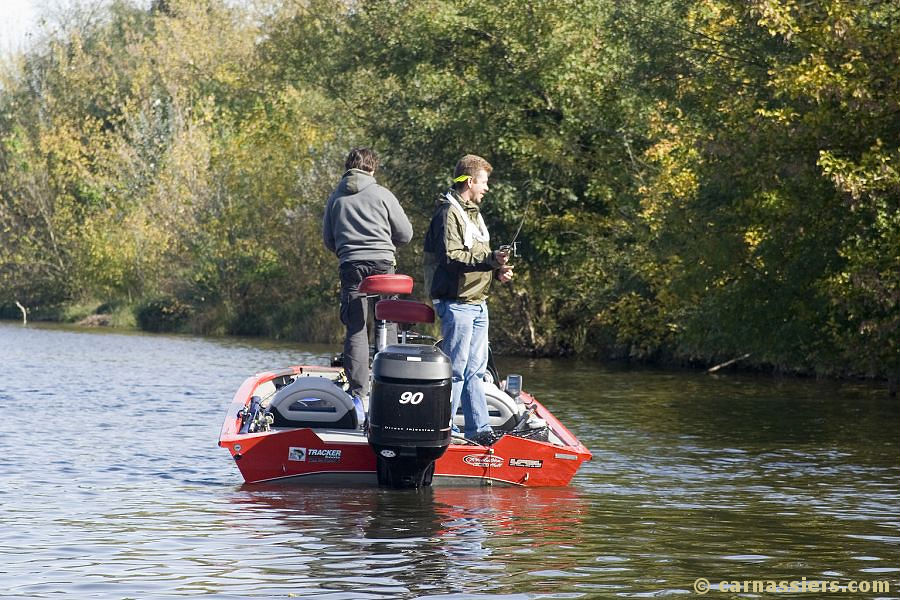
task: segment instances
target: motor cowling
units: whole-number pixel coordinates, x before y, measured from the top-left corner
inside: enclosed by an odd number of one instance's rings
[[[373,364],[373,382],[369,405],[368,441],[377,456],[379,484],[402,488],[415,488],[430,485],[435,461],[443,455],[451,441],[450,417],[452,372],[449,358],[439,349],[431,345],[409,344],[389,345],[376,355]]]

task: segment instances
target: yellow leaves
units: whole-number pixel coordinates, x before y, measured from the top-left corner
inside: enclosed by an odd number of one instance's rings
[[[744,233],[744,240],[751,252],[755,250],[760,243],[765,238],[765,233],[759,227],[751,226],[746,229]]]
[[[156,18],[156,32],[154,54],[159,62],[160,73],[167,81],[167,87],[185,88],[200,81],[208,81],[225,86],[234,86],[243,80],[246,68],[252,57],[259,30],[248,20],[244,22],[238,12],[230,10],[225,4],[214,4],[189,0],[171,0],[173,18],[160,12]]]
[[[809,97],[819,103],[825,103],[840,100],[845,107],[851,104],[858,107],[861,102],[870,102],[873,98],[872,91],[868,86],[869,66],[856,51],[850,51],[841,58],[842,62],[829,63],[829,58],[821,54],[811,54],[794,65],[784,66],[771,73],[770,85],[776,90],[776,95],[797,98]]]
[[[51,178],[58,189],[63,189],[69,184],[81,180],[91,178],[92,154],[104,146],[103,140],[102,125],[96,119],[86,116],[76,120],[70,120],[60,115],[54,127],[41,129],[38,138],[38,150],[48,158]]]
[[[171,233],[145,211],[139,209],[126,215],[120,220],[115,214],[109,213],[96,215],[84,221],[80,227],[76,247],[74,276],[79,278],[82,290],[92,290],[96,293],[113,295],[126,294],[138,288],[143,281],[150,281],[161,275],[160,257],[164,256],[171,241]]]
[[[795,0],[757,0],[752,4],[753,9],[759,16],[757,23],[768,31],[772,36],[781,35],[787,40],[803,31],[796,18],[797,4]]]
[[[704,0],[702,1],[693,3],[694,5],[686,17],[688,23],[692,28],[703,27],[714,27],[720,30],[727,30],[737,25],[738,21],[737,17],[731,7],[716,0]]]
[[[754,9],[761,14],[760,25],[779,23],[773,27],[793,46],[792,57],[774,64],[770,70],[770,84],[779,98],[811,99],[820,104],[838,103],[842,109],[849,111],[872,112],[888,97],[897,96],[891,89],[897,78],[897,37],[889,26],[892,8],[840,0],[825,0],[816,3],[784,4],[773,0],[754,4]]]
[[[210,184],[207,175],[212,153],[210,139],[205,128],[189,122],[174,134],[162,158],[163,162],[153,187],[155,192],[152,205],[157,212],[158,217],[175,228],[182,231],[189,227],[194,219],[193,213],[194,207],[202,205],[211,193]]]
[[[784,106],[776,109],[759,108],[755,110],[755,114],[774,121],[783,125],[793,123],[801,117],[800,113],[788,106]]]
[[[849,194],[854,200],[858,200],[865,194],[877,194],[900,185],[900,171],[896,165],[900,156],[900,149],[885,149],[881,140],[877,139],[875,144],[857,162],[837,156],[834,152],[825,150],[820,151],[818,163],[826,176],[830,177],[838,189]]]
[[[677,119],[666,120],[664,112],[660,111],[655,116],[652,124],[654,129],[663,135],[643,153],[643,158],[647,164],[653,167],[653,174],[642,181],[637,190],[640,196],[641,216],[654,232],[662,229],[670,211],[689,202],[696,197],[700,187],[700,180],[695,168],[703,161],[689,133],[682,130]],[[681,117],[680,113],[675,110],[675,117]]]
[[[842,0],[832,0],[826,3],[826,9],[828,17],[824,24],[825,29],[832,35],[837,38],[841,39],[845,38],[856,25],[858,8],[850,5],[851,4]]]
[[[766,266],[764,259],[759,250],[761,243],[766,240],[768,236],[766,232],[760,227],[751,225],[744,230],[744,241],[747,247],[749,264],[758,272],[765,272]]]
[[[865,61],[859,49],[851,49],[844,56],[844,62],[839,65],[839,67],[844,73],[851,74],[857,73],[866,69]]]
[[[795,69],[787,69],[785,75],[793,76],[790,85],[800,89],[820,102],[832,95],[833,91],[843,86],[846,82],[844,75],[825,62],[824,56],[812,56],[800,62]]]

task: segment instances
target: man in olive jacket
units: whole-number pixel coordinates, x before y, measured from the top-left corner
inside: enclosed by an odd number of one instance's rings
[[[512,279],[512,267],[508,266],[509,252],[491,250],[489,234],[479,210],[484,195],[488,190],[488,179],[493,167],[484,159],[474,155],[465,155],[456,165],[453,186],[443,195],[432,219],[424,243],[425,280],[441,323],[444,350],[451,359],[452,371],[451,415],[455,415],[461,405],[465,419],[465,436],[481,443],[491,443],[492,439],[483,382],[487,366],[489,316],[486,302],[491,281],[494,277],[504,282]]]
[[[351,394],[365,399],[369,392],[369,346],[367,322],[368,304],[364,293],[359,291],[360,284],[368,275],[394,273],[396,246],[408,243],[412,237],[412,227],[397,199],[388,189],[377,184],[374,175],[377,165],[377,156],[369,148],[353,148],[345,161],[346,170],[338,186],[328,199],[323,219],[323,238],[325,246],[338,256],[341,286],[340,301],[340,318],[346,329],[343,358],[343,365],[349,380]],[[389,335],[389,343],[396,340],[396,327]]]

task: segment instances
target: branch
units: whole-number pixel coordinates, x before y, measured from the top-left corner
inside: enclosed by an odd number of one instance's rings
[[[707,373],[713,373],[721,369],[731,365],[737,362],[745,359],[751,356],[751,353],[746,353],[744,355],[714,366],[708,369]]]
[[[27,312],[26,307],[21,304],[17,299],[15,303],[22,313],[23,321],[23,325],[27,325]]]

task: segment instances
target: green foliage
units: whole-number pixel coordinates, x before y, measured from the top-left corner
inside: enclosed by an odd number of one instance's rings
[[[900,64],[899,7],[891,1],[845,0],[805,3],[770,0],[643,0],[521,3],[510,0],[276,1],[166,0],[146,9],[123,1],[112,4],[101,20],[77,13],[57,34],[8,65],[0,80],[0,305],[56,306],[96,298],[141,306],[140,325],[332,342],[338,339],[336,260],[321,245],[320,216],[349,146],[372,145],[383,157],[378,178],[395,192],[412,219],[418,237],[398,255],[399,270],[420,275],[422,231],[459,155],[483,154],[495,167],[484,211],[496,243],[508,242],[522,223],[515,284],[494,287],[492,342],[502,349],[539,354],[581,354],[623,359],[709,363],[749,354],[760,367],[812,373],[900,375]]]
[[[140,328],[146,331],[157,332],[169,332],[176,331],[182,328],[191,315],[191,307],[175,298],[167,297],[157,297],[143,302],[135,308],[135,318]]]

